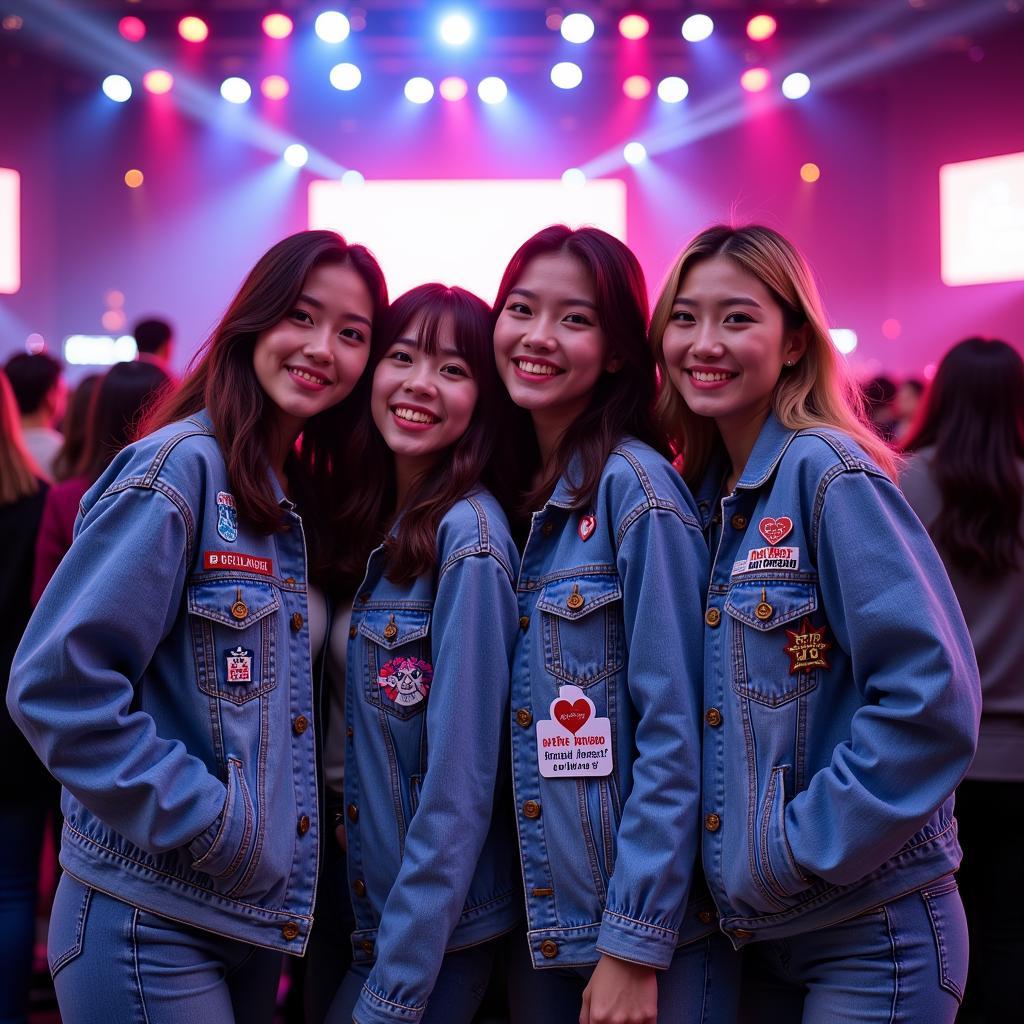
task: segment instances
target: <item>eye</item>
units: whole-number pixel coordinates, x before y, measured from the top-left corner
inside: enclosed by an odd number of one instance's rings
[[[695,323],[696,321],[692,313],[686,310],[678,310],[673,312],[670,318],[672,321],[686,323]]]
[[[728,315],[725,319],[724,323],[741,324],[755,322],[752,317],[745,313],[736,312]]]
[[[564,319],[566,322],[579,325],[588,326],[592,325],[591,320],[583,314],[579,313],[568,313]]]
[[[312,325],[314,322],[311,315],[306,311],[298,308],[291,310],[288,314],[289,318],[298,322]]]
[[[358,342],[362,342],[366,341],[365,335],[359,329],[352,327],[354,328],[346,328],[339,332],[339,336],[351,340]]]
[[[398,349],[389,353],[387,358],[393,361],[404,364],[411,365],[413,361],[410,353],[402,349]]]
[[[506,310],[515,313],[522,315],[530,315],[530,308],[523,302],[516,300],[517,301],[512,301],[507,305]]]
[[[444,364],[441,370],[442,374],[470,379],[471,375],[466,367],[460,364],[454,363]]]

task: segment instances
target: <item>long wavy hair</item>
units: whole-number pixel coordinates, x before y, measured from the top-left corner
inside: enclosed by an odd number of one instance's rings
[[[260,532],[273,533],[285,528],[267,469],[268,398],[256,378],[252,355],[258,337],[283,319],[294,306],[311,270],[322,265],[350,266],[364,282],[371,297],[375,323],[387,305],[386,283],[377,261],[364,246],[350,244],[334,231],[301,231],[277,243],[256,262],[220,322],[191,363],[179,390],[159,404],[140,429],[143,434],[207,408],[224,456],[230,483],[241,516]],[[361,471],[362,453],[345,443],[358,420],[368,392],[369,375],[365,372],[351,394],[343,401],[307,420],[296,454],[286,462],[286,470],[303,518],[311,574],[318,579],[330,578],[339,562],[345,560],[349,536],[338,513],[349,482]]]
[[[25,446],[22,434],[19,410],[14,392],[4,371],[0,368],[0,506],[10,504],[38,492],[42,473]]]
[[[86,434],[92,397],[103,375],[95,372],[80,379],[69,401],[62,425],[64,440],[52,464],[53,476],[56,481],[66,480],[77,472],[86,443]]]
[[[942,359],[926,396],[920,416],[905,447],[910,451],[933,448],[928,467],[941,495],[941,509],[929,529],[937,547],[956,568],[971,575],[994,577],[1018,568],[1022,544],[1021,519],[1024,491],[1021,467],[1024,459],[1024,360],[1005,341],[973,337],[956,344]]]
[[[657,400],[656,414],[675,451],[682,456],[684,478],[692,487],[701,480],[721,436],[713,419],[694,414],[669,382],[663,347],[664,334],[683,279],[699,263],[718,256],[727,256],[765,285],[783,313],[785,330],[803,330],[807,343],[806,351],[794,367],[783,369],[771,399],[774,413],[783,425],[794,430],[818,427],[834,428],[847,434],[894,480],[896,475],[896,456],[865,422],[862,395],[832,342],[820,296],[810,268],[795,246],[775,230],[755,224],[737,228],[719,225],[701,232],[689,243],[670,270],[653,312],[649,340],[664,381]]]
[[[654,421],[653,410],[656,388],[656,367],[646,340],[648,308],[647,291],[643,272],[634,254],[623,242],[603,230],[591,227],[572,229],[564,225],[552,225],[536,233],[515,252],[503,275],[492,312],[492,324],[496,324],[513,289],[532,260],[543,255],[566,253],[580,262],[594,286],[597,322],[607,341],[609,354],[621,364],[615,372],[604,372],[595,385],[587,406],[560,438],[547,476],[531,489],[528,484],[540,467],[540,454],[529,413],[518,408],[501,459],[521,489],[516,511],[523,516],[543,505],[575,456],[579,456],[580,474],[570,482],[572,499],[577,508],[591,501],[611,451],[626,435],[632,435],[667,455],[665,442]]]
[[[344,575],[358,585],[369,551],[386,536],[394,512],[402,513],[396,536],[386,538],[387,578],[402,585],[436,568],[437,530],[443,516],[457,501],[483,484],[493,486],[497,467],[491,464],[502,411],[502,392],[493,357],[489,308],[480,298],[464,289],[431,282],[414,288],[394,300],[373,336],[370,364],[375,369],[397,338],[404,336],[414,318],[421,317],[417,341],[424,353],[436,354],[444,336],[451,336],[459,356],[467,362],[479,393],[467,430],[413,486],[402,509],[395,509],[396,485],[394,458],[373,421],[368,401],[351,437],[355,447],[365,452],[365,461],[342,511],[347,530],[362,540],[351,549],[352,561],[343,565]]]

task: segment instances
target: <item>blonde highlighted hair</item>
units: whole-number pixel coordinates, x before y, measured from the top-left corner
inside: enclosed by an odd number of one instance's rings
[[[42,474],[24,445],[18,408],[14,393],[6,374],[0,369],[0,506],[11,504],[37,492]]]
[[[713,420],[693,413],[669,381],[662,342],[683,279],[696,264],[718,256],[727,256],[764,283],[782,310],[786,329],[803,331],[807,342],[806,351],[793,368],[783,368],[772,398],[773,411],[781,423],[789,429],[830,427],[849,435],[885,473],[895,480],[897,467],[895,454],[866,423],[861,393],[831,340],[820,296],[808,264],[792,243],[770,228],[752,224],[738,228],[719,225],[699,233],[684,250],[669,273],[652,315],[649,337],[663,381],[654,411],[675,450],[683,457],[683,475],[691,487],[702,478],[720,436]]]

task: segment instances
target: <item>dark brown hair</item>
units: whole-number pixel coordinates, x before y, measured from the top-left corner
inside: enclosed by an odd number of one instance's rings
[[[103,374],[93,373],[82,378],[78,383],[69,401],[62,425],[64,440],[53,462],[53,476],[55,480],[62,481],[75,474],[80,463],[85,445],[91,399]]]
[[[267,397],[256,379],[252,353],[258,336],[282,320],[292,309],[311,270],[322,265],[349,265],[360,277],[371,295],[375,321],[387,304],[386,285],[378,263],[365,247],[348,243],[334,231],[301,231],[276,244],[258,260],[217,326],[191,364],[179,391],[160,405],[142,427],[143,434],[207,408],[221,447],[240,516],[263,533],[277,532],[284,524],[267,471]],[[347,542],[347,533],[336,520],[344,484],[359,470],[359,454],[345,444],[365,402],[369,376],[365,372],[348,399],[307,420],[298,452],[286,465],[304,520],[311,574],[318,579],[330,574]]]
[[[934,447],[929,469],[941,495],[942,509],[929,529],[938,549],[961,571],[978,576],[1002,575],[1018,566],[1022,540],[1020,528],[1024,490],[1020,464],[1024,456],[1024,360],[1007,342],[973,337],[956,344],[941,361],[926,397],[920,417],[905,447],[911,451]]]
[[[573,230],[564,225],[551,225],[532,236],[514,254],[503,275],[492,312],[492,325],[497,323],[512,290],[532,260],[542,255],[566,253],[581,263],[594,285],[597,322],[607,341],[609,355],[617,358],[621,365],[617,372],[604,372],[595,385],[588,405],[563,435],[554,456],[551,472],[539,485],[522,493],[518,510],[522,515],[542,506],[575,455],[580,458],[580,477],[571,481],[573,500],[578,508],[591,500],[611,451],[626,434],[634,436],[666,455],[668,450],[654,423],[652,410],[656,392],[655,362],[646,340],[648,305],[646,285],[640,263],[624,243],[606,232],[589,226]],[[516,424],[505,440],[509,447],[502,459],[520,481],[529,481],[539,468],[540,454],[528,412],[517,409]]]

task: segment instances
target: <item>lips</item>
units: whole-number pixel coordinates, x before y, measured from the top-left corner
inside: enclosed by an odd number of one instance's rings
[[[319,372],[305,367],[285,366],[286,369],[292,379],[302,386],[319,390],[332,384],[332,379]]]
[[[738,376],[738,372],[706,368],[692,367],[685,370],[695,382],[706,384],[723,383]]]
[[[440,422],[440,418],[428,410],[417,407],[405,405],[390,406],[390,410],[396,418],[413,424],[426,425],[430,425],[434,423]]]
[[[511,360],[519,376],[535,379],[552,378],[565,372],[562,368],[551,362],[542,359],[522,357],[516,357]]]

